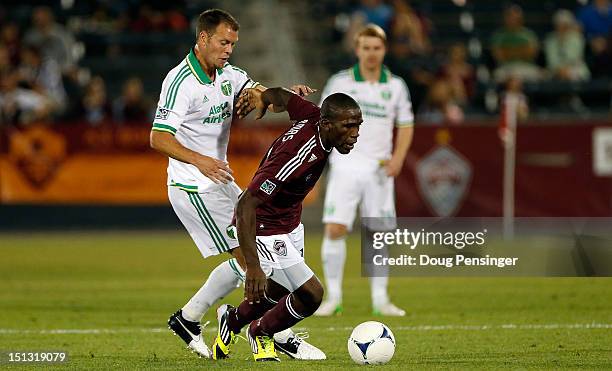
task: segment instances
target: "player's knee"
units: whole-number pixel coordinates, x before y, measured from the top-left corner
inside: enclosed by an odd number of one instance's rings
[[[347,231],[347,226],[341,224],[329,223],[331,224],[326,224],[325,229],[325,233],[326,237],[333,240],[338,239],[344,238],[347,234],[348,230]]]
[[[311,315],[317,310],[321,303],[323,299],[324,289],[322,285],[319,280],[315,278],[309,282],[308,285],[299,290],[299,299],[303,304],[307,315]]]

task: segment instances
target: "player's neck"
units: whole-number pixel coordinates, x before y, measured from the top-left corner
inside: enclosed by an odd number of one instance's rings
[[[327,137],[328,133],[327,131],[321,132],[321,129],[319,125],[317,128],[319,137],[321,141],[321,144],[323,148],[326,152],[330,152],[333,148],[333,146],[330,138]]]
[[[199,49],[197,43],[194,48],[194,50],[196,58],[202,69],[204,71],[211,81],[215,81],[215,70],[216,70],[215,66],[208,66],[208,65],[204,59]]]
[[[379,65],[373,68],[366,68],[363,64],[359,64],[359,66],[360,72],[364,80],[370,82],[377,82],[380,80],[380,76],[382,69],[382,65]]]

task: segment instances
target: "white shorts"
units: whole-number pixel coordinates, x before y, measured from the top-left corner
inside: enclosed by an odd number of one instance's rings
[[[268,277],[286,288],[291,292],[299,287],[314,275],[313,271],[304,263],[304,227],[301,223],[292,232],[285,234],[256,237],[256,245],[261,267]]]
[[[183,224],[203,256],[206,257],[226,252],[239,246],[237,238],[228,229],[233,217],[235,205],[242,190],[232,181],[231,183],[220,185],[214,190],[202,193],[188,192],[173,186],[168,186],[168,196],[171,204],[176,214]]]
[[[345,225],[349,231],[352,230],[358,204],[360,208],[360,217],[385,218],[376,220],[377,224],[372,221],[368,228],[376,230],[387,230],[396,228],[395,217],[396,217],[394,187],[394,178],[387,176],[383,166],[372,172],[357,172],[331,166],[328,175],[328,181],[325,198],[323,220],[325,224],[331,223]]]

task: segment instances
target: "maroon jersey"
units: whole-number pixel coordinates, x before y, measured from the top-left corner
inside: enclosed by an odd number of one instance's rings
[[[295,121],[292,127],[274,141],[261,162],[248,188],[253,195],[264,201],[256,210],[256,235],[264,235],[286,234],[294,230],[300,223],[303,200],[312,189],[322,173],[331,150],[323,147],[320,136],[318,123],[320,119],[320,109],[314,104],[295,95],[288,102],[287,109],[291,120]]]

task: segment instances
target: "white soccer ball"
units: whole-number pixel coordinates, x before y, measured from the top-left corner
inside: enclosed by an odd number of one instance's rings
[[[348,350],[351,357],[356,364],[383,364],[390,361],[395,351],[395,339],[393,333],[387,326],[382,323],[374,321],[367,321],[354,328],[348,340]]]

